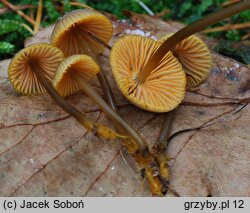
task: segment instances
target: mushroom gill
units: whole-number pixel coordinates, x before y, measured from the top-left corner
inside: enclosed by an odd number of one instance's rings
[[[42,72],[46,79],[51,82],[54,76],[55,71],[58,65],[64,58],[63,53],[57,48],[45,43],[40,43],[38,44],[34,44],[29,46],[17,53],[11,62],[8,69],[8,73],[9,79],[13,86],[16,91],[20,93],[29,95],[40,94],[44,93],[46,91],[43,85],[38,79],[36,75],[31,69],[37,69]],[[31,63],[37,65],[31,68]]]
[[[93,59],[88,56],[82,55],[73,55],[68,57],[58,66],[53,84],[58,93],[63,94],[67,93],[70,90],[66,89],[62,89],[66,86],[70,85],[74,85],[74,87],[70,86],[71,88],[82,89],[100,108],[110,118],[119,126],[123,128],[123,130],[127,132],[134,139],[133,144],[141,149],[147,147],[146,143],[130,125],[125,121],[124,121],[122,117],[114,111],[111,108],[95,90],[91,86],[87,81],[92,78],[99,70],[98,66]],[[133,151],[137,151],[137,149]]]
[[[187,79],[187,87],[191,88],[192,87],[198,86],[200,84],[206,79],[210,72],[212,65],[212,61],[210,52],[208,48],[204,42],[201,39],[194,35],[191,36],[181,41],[172,48],[172,52],[178,59],[182,65],[184,71],[185,71]],[[160,42],[162,42],[166,41],[169,37],[173,35],[174,34],[170,34],[161,38]]]
[[[98,38],[102,43],[108,43],[112,36],[113,32],[113,28],[112,24],[107,17],[98,12],[94,10],[86,9],[78,9],[80,10],[75,10],[67,14],[63,17],[59,19],[56,23],[51,39],[51,43],[61,49],[66,57],[75,54],[87,54],[86,48],[91,47],[91,51],[95,52],[97,55],[103,52],[105,47],[101,43],[97,41],[94,37]]]
[[[171,52],[168,52],[161,61],[159,65],[153,70],[144,82],[138,81],[137,77],[145,63],[149,60],[150,57],[159,46],[161,44],[149,38],[136,35],[128,35],[119,39],[114,45],[111,51],[110,60],[112,71],[117,84],[119,88],[125,97],[134,104],[143,109],[156,112],[165,112],[170,111],[176,107],[183,100],[185,93],[186,77],[181,65]]]

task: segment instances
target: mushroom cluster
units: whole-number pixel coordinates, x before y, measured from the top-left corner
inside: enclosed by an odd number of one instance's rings
[[[144,169],[147,178],[153,194],[160,195],[165,191],[158,175],[158,168],[148,149],[147,145],[140,135],[115,111],[115,105],[111,108],[91,86],[88,81],[97,75],[102,88],[104,88],[104,94],[111,91],[98,61],[99,54],[103,52],[105,48],[109,48],[108,43],[112,36],[113,30],[111,22],[103,15],[94,10],[87,9],[70,12],[58,20],[53,31],[51,38],[51,44],[40,43],[29,46],[25,48],[14,56],[9,66],[8,72],[10,81],[17,92],[27,95],[43,94],[46,90],[57,104],[74,118],[87,129],[97,135],[106,139],[113,139],[117,138],[122,139],[122,143],[127,149],[130,154],[134,157],[140,168]],[[118,127],[122,129],[122,135],[112,129],[100,124],[96,123],[89,119],[80,111],[66,101],[64,97],[72,94],[80,90],[81,89],[96,102],[99,106],[114,122]],[[107,96],[112,98],[112,95]]]
[[[108,45],[113,33],[113,26],[107,17],[93,9],[84,9],[72,11],[58,20],[54,28],[51,38],[51,44],[39,43],[25,48],[15,55],[9,66],[8,71],[10,81],[17,92],[27,95],[43,94],[46,90],[57,104],[80,123],[84,127],[98,136],[108,139],[119,138],[142,170],[148,181],[152,194],[161,196],[165,194],[168,188],[169,181],[168,162],[164,146],[159,151],[158,155],[151,152],[143,138],[118,113],[110,87],[99,62],[99,56],[106,48],[110,49],[110,63],[113,75],[118,87],[124,96],[131,102],[142,109],[159,113],[172,111],[181,103],[185,96],[186,88],[195,87],[202,83],[207,77],[211,68],[211,56],[208,48],[198,37],[193,34],[209,25],[239,12],[250,8],[250,1],[243,1],[194,23],[172,35],[167,35],[158,41],[138,35],[130,35],[124,36],[116,41],[111,50]],[[82,89],[117,126],[117,131],[86,118],[84,114],[66,101],[64,97],[73,94]],[[88,81],[97,76],[104,94],[105,100],[94,90]]]
[[[99,136],[107,139],[122,138],[126,137],[117,133],[111,129],[99,124],[97,124],[90,120],[81,112],[70,104],[61,96],[58,93],[52,85],[52,80],[54,77],[54,75],[60,64],[64,62],[64,56],[60,49],[56,47],[49,44],[43,43],[39,43],[28,46],[15,55],[13,59],[12,59],[8,68],[8,73],[9,79],[13,86],[15,90],[19,93],[27,95],[38,95],[44,93],[47,89],[47,91],[56,103],[63,109],[77,120],[81,124],[87,129],[95,133]],[[95,67],[87,66],[84,68],[87,72],[98,72],[98,65],[93,66]]]
[[[47,91],[58,105],[73,117],[87,129],[106,139],[123,138],[125,137],[106,127],[95,123],[85,117],[85,115],[66,101],[63,97],[79,90],[79,87],[72,76],[80,76],[82,81],[90,93],[89,95],[98,96],[91,88],[87,81],[99,73],[100,68],[96,61],[83,53],[95,52],[95,55],[101,53],[104,49],[102,42],[105,43],[109,41],[112,36],[113,28],[109,20],[103,15],[91,9],[77,10],[70,13],[59,19],[52,34],[51,44],[40,43],[29,46],[25,48],[15,55],[10,64],[8,70],[9,79],[15,90],[19,93],[27,95],[36,95],[41,94]],[[111,110],[109,110],[110,114],[121,122],[119,117],[113,115]],[[53,80],[56,87],[51,86]],[[103,25],[107,30],[105,31],[102,30]],[[82,54],[70,56],[72,54]],[[69,56],[68,58],[64,56]]]
[[[119,88],[123,94],[130,102],[143,109],[155,112],[166,112],[175,108],[184,98],[186,81],[185,76],[181,65],[171,52],[168,52],[161,61],[159,65],[153,70],[146,80],[142,83],[138,81],[137,76],[144,64],[150,57],[153,52],[159,47],[160,43],[149,38],[137,35],[128,35],[119,39],[113,46],[111,51],[110,60],[111,68],[113,72],[113,75]]]
[[[148,73],[141,74],[142,69],[149,59],[150,61],[150,56],[156,51],[161,44],[169,38],[172,34],[164,36],[159,42],[157,42],[149,38],[137,35],[128,35],[121,38],[114,44],[111,51],[110,62],[114,77],[121,92],[128,100],[140,108],[154,112],[167,112],[172,110],[178,106],[184,98],[186,87],[191,88],[199,85],[206,79],[211,69],[212,63],[210,51],[204,42],[196,36],[193,35],[181,41],[162,57],[158,65]]]

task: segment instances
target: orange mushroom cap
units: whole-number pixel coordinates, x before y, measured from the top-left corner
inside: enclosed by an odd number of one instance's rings
[[[136,35],[128,35],[119,39],[114,45],[111,51],[110,60],[112,71],[116,82],[119,88],[125,97],[134,104],[143,109],[155,112],[166,112],[172,110],[179,105],[184,98],[185,94],[186,79],[185,74],[179,61],[175,58],[171,52],[168,52],[157,67],[150,74],[143,83],[138,82],[136,78],[137,75],[153,53],[161,44],[149,38]]]
[[[53,44],[62,50],[66,56],[77,54],[86,54],[86,44],[90,46],[93,51],[97,54],[103,53],[105,47],[94,39],[90,34],[94,35],[96,37],[104,43],[108,43],[112,37],[113,32],[113,28],[112,24],[107,17],[98,12],[94,10],[88,9],[78,9],[80,10],[75,10],[67,14],[58,20],[54,28],[51,39],[51,43]]]
[[[46,91],[42,84],[40,82],[37,77],[33,72],[31,67],[29,63],[31,62],[35,63],[38,68],[39,65],[39,70],[43,71],[46,78],[51,82],[53,78],[55,71],[59,63],[63,60],[64,56],[61,50],[53,46],[46,43],[37,43],[39,44],[34,44],[25,48],[17,53],[11,61],[8,69],[8,73],[9,79],[13,86],[16,91],[20,93],[30,95],[41,94]]]
[[[72,94],[80,90],[81,90],[77,82],[72,77],[73,74],[77,72],[84,80],[89,80],[91,79],[98,73],[100,69],[97,63],[90,57],[86,55],[72,55],[63,60],[59,65],[55,74],[55,76],[53,80],[53,85],[59,94],[64,97]]]
[[[206,79],[210,72],[212,65],[212,61],[210,52],[208,48],[204,42],[201,39],[194,35],[191,36],[178,43],[172,50],[173,53],[175,57],[177,57],[180,62],[181,63],[186,74],[187,80],[187,87],[191,88],[192,87],[198,86],[200,84]],[[169,38],[169,37],[174,34],[170,34],[160,39],[160,42],[163,42]]]

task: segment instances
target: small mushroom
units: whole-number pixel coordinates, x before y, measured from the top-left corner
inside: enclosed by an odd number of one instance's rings
[[[96,54],[101,54],[104,50],[104,44],[107,44],[111,38],[113,33],[113,28],[112,24],[107,17],[98,12],[94,10],[86,9],[78,9],[80,10],[75,10],[67,14],[58,20],[54,28],[51,38],[51,43],[61,49],[66,56],[77,54],[89,54],[89,48]]]
[[[191,88],[192,87],[198,86],[200,84],[206,79],[210,72],[212,65],[212,61],[210,52],[208,48],[204,42],[201,39],[194,35],[191,36],[181,41],[175,46],[174,46],[171,50],[174,56],[178,58],[178,59],[182,65],[184,71],[185,71],[187,79],[187,87]],[[174,34],[169,34],[160,39],[160,43],[166,41],[169,37],[173,35]]]
[[[16,54],[14,58],[12,59],[8,69],[8,73],[9,79],[16,91],[23,94],[30,95],[35,95],[44,93],[46,90],[35,74],[35,71],[42,72],[44,77],[51,83],[56,69],[58,65],[64,58],[63,54],[61,50],[48,44],[44,43],[38,43],[40,44],[35,44],[27,47]]]
[[[16,54],[9,64],[8,71],[9,79],[13,86],[16,91],[23,94],[27,94],[31,95],[44,93],[46,90],[57,104],[63,109],[77,120],[81,124],[86,128],[91,131],[96,132],[96,134],[107,139],[124,138],[124,136],[118,134],[111,129],[105,126],[97,124],[86,118],[86,116],[67,102],[65,99],[58,94],[50,82],[51,82],[58,64],[62,61],[64,57],[62,52],[57,48],[51,45],[44,43],[40,43],[38,44],[34,44],[30,46],[25,48]]]
[[[168,52],[157,67],[152,71],[145,81],[141,82],[137,77],[144,65],[157,48],[161,44],[149,38],[136,35],[128,35],[121,38],[113,45],[110,56],[110,63],[114,77],[119,88],[125,97],[134,104],[143,109],[155,112],[167,112],[172,110],[180,104],[185,95],[186,77],[181,65],[171,52]]]
[[[90,56],[84,55],[72,55],[74,56],[70,56],[61,62],[54,77],[53,81],[53,85],[59,94],[64,97],[73,94],[81,89],[77,82],[71,77],[74,75],[80,76],[78,77],[85,79],[85,81],[91,80],[99,71],[100,69],[98,65]]]
[[[93,99],[106,114],[108,116],[115,122],[120,126],[138,143],[137,145],[142,149],[147,145],[144,141],[131,126],[124,121],[117,113],[113,111],[107,103],[102,99],[100,95],[95,92],[95,91],[87,81],[90,78],[97,72],[98,66],[92,58],[88,56],[84,55],[73,55],[68,57],[63,61],[59,65],[56,72],[53,84],[58,93],[62,95],[69,94],[69,91],[78,90],[79,88],[83,90],[87,95]],[[70,89],[63,89],[66,84]]]
[[[76,54],[85,54],[90,56],[97,61],[98,63],[99,59],[98,55],[103,52],[105,47],[111,48],[107,44],[112,37],[113,32],[113,28],[112,24],[109,19],[102,14],[94,10],[89,9],[79,10],[75,10],[67,14],[58,20],[54,28],[51,39],[51,43],[56,46],[64,52],[65,56],[68,56]],[[113,95],[111,89],[107,80],[100,66],[100,71],[97,75],[99,81],[102,89],[104,93],[105,99],[112,107],[116,111],[117,109]]]

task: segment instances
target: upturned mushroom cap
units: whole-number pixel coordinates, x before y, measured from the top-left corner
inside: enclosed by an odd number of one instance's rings
[[[55,74],[55,76],[53,80],[53,85],[59,94],[64,97],[72,94],[80,90],[81,90],[77,82],[76,82],[72,76],[77,73],[78,73],[83,79],[88,80],[92,79],[99,71],[100,69],[97,63],[90,57],[86,55],[72,55],[63,60],[59,65]]]
[[[178,43],[172,50],[172,51],[175,57],[176,56],[182,65],[187,77],[187,87],[191,88],[197,86],[203,82],[207,77],[210,72],[212,65],[212,61],[210,52],[208,48],[204,42],[201,39],[194,35],[193,35]],[[162,42],[168,39],[173,34],[169,34],[161,38],[160,42]]]
[[[59,63],[63,60],[64,56],[61,50],[51,45],[44,43],[37,43],[39,44],[34,44],[25,48],[17,53],[11,61],[8,69],[8,73],[9,79],[13,86],[15,90],[19,93],[30,95],[36,95],[44,93],[46,90],[40,82],[37,77],[33,72],[32,68],[33,69],[37,67],[41,71],[43,71],[46,78],[51,82],[53,78],[55,71]],[[29,62],[36,64],[36,67],[31,67]]]
[[[98,12],[94,10],[86,9],[78,9],[80,10],[75,10],[67,14],[58,20],[54,28],[51,39],[51,43],[58,47],[64,52],[65,56],[68,56],[76,54],[86,54],[86,44],[90,46],[93,51],[97,54],[101,54],[104,50],[104,46],[94,39],[89,33],[90,33],[96,37],[100,40],[105,43],[109,42],[112,36],[113,32],[113,28],[112,24],[107,17]]]
[[[110,60],[112,71],[116,82],[119,88],[125,97],[134,104],[143,109],[155,112],[165,112],[170,111],[176,107],[177,107],[184,98],[185,93],[186,79],[185,74],[179,61],[175,58],[171,52],[168,52],[156,69],[152,71],[145,81],[142,83],[138,82],[136,77],[144,65],[149,59],[153,52],[159,47],[160,43],[149,38],[136,35],[128,35],[119,39],[114,45],[111,51]]]

